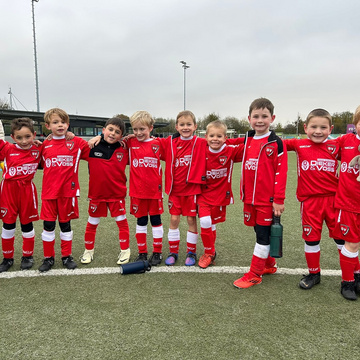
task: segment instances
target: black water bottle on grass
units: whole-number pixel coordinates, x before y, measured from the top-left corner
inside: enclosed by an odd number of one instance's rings
[[[282,250],[283,230],[283,226],[280,222],[280,217],[276,216],[273,216],[273,222],[271,226],[270,239],[270,256],[276,258],[281,258],[282,256]]]

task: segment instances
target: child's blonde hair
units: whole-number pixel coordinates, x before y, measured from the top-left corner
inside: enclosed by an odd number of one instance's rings
[[[353,118],[353,122],[356,126],[357,124],[360,120],[360,105],[356,108]]]
[[[46,111],[46,113],[44,115],[44,120],[46,124],[50,124],[51,116],[54,114],[58,115],[63,121],[68,124],[70,123],[69,116],[65,111],[59,108],[53,108]]]
[[[185,110],[183,111],[182,111],[177,115],[176,120],[176,125],[178,122],[179,118],[184,117],[190,117],[194,123],[195,126],[196,124],[196,120],[195,116],[191,111]]]
[[[206,133],[207,135],[209,131],[212,127],[213,128],[219,129],[223,131],[225,136],[227,135],[227,126],[223,121],[219,120],[217,120],[210,122],[206,127]]]
[[[320,109],[315,109],[310,112],[307,117],[305,121],[305,124],[308,125],[309,121],[314,117],[321,117],[325,118],[329,121],[329,125],[331,128],[332,124],[332,118],[329,112],[324,109],[318,108]]]
[[[130,123],[133,127],[133,124],[137,122],[150,128],[151,127],[153,126],[155,122],[153,118],[149,112],[145,111],[136,111],[130,118]]]

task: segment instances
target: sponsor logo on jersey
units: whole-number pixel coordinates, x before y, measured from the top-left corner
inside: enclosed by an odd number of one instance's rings
[[[227,169],[225,168],[221,169],[215,169],[207,170],[206,173],[206,177],[209,179],[218,179],[223,177],[227,177]]]
[[[331,159],[318,159],[316,160],[311,160],[310,162],[306,160],[302,161],[301,166],[302,170],[306,171],[308,170],[312,171],[316,171],[335,172],[336,170],[336,161]]]
[[[227,160],[227,156],[220,156],[219,158],[219,162],[222,166],[223,165],[225,164]]]
[[[184,157],[178,158],[176,159],[175,163],[175,167],[189,166],[191,162],[192,156],[190,155],[185,155]]]
[[[1,217],[4,217],[7,213],[8,210],[5,208],[1,207],[0,210]]]
[[[136,167],[155,168],[159,167],[158,166],[158,160],[157,158],[149,157],[145,157],[142,159],[133,159],[133,166]]]
[[[31,155],[34,159],[38,159],[39,158],[39,154],[40,154],[38,150],[31,150],[30,155],[31,153]]]
[[[299,148],[309,148],[312,146],[310,145],[300,145]]]
[[[273,146],[267,146],[265,150],[266,155],[269,157],[273,155],[274,154],[274,150],[275,150]]]
[[[119,161],[120,163],[123,158],[123,153],[117,153],[116,156],[118,161]]]
[[[356,175],[360,174],[359,173],[359,167],[357,163],[354,167],[351,167],[348,163],[344,162],[342,162],[340,167],[340,171],[344,173],[345,172],[352,173]]]
[[[18,175],[16,176],[21,176],[34,174],[37,170],[38,166],[38,163],[32,163],[28,164],[25,164],[14,167],[10,167],[8,171],[8,174],[12,177]]]
[[[159,150],[159,145],[153,144],[152,145],[152,149],[155,155]]]
[[[328,144],[327,147],[328,152],[332,154],[334,154],[336,150],[336,146],[334,145]]]
[[[74,142],[72,141],[66,141],[66,147],[69,148],[67,149],[71,151],[74,147]]]
[[[303,225],[303,233],[307,236],[309,236],[312,230],[312,227],[309,225]]]
[[[340,224],[340,228],[341,232],[344,236],[347,235],[350,229],[349,226],[342,224]]]
[[[257,159],[248,159],[245,163],[245,170],[253,170],[253,171],[257,169],[257,165],[258,161]]]
[[[73,156],[59,155],[58,156],[51,158],[47,158],[45,161],[45,165],[47,168],[52,167],[62,166],[65,167],[71,167],[74,165],[73,160]]]
[[[251,217],[251,214],[248,212],[244,212],[244,219],[246,222],[250,221]]]

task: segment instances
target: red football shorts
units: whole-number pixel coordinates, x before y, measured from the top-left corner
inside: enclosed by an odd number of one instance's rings
[[[302,236],[305,241],[320,241],[322,231],[324,220],[329,230],[329,236],[334,239],[334,231],[336,223],[334,203],[334,196],[327,196],[325,197],[311,197],[302,202],[300,211],[301,213],[302,225],[303,231]]]
[[[256,225],[269,226],[272,224],[273,218],[273,207],[271,206],[257,206],[249,204],[244,203],[244,211],[243,209],[244,217],[244,224],[247,226],[252,226],[252,227]]]
[[[226,218],[226,206],[216,206],[212,205],[198,204],[198,214],[199,218],[207,216],[211,216],[211,218],[212,224],[216,224],[218,223],[225,222]]]
[[[334,238],[344,240],[348,242],[355,243],[360,243],[360,214],[356,213],[349,212],[342,210],[336,209],[335,213],[336,215],[336,224],[334,234]]]
[[[78,201],[77,197],[63,197],[56,199],[50,199],[42,200],[42,204],[40,216],[41,219],[47,221],[56,221],[58,218],[58,221],[64,223],[69,221],[72,219],[77,219],[79,216]]]
[[[4,223],[11,224],[15,223],[18,215],[21,224],[27,224],[31,222],[39,220],[37,191],[33,182],[11,181],[4,180],[1,184],[0,205],[0,217]]]
[[[163,213],[163,200],[161,199],[141,199],[133,197],[131,197],[130,212],[130,214],[134,215],[137,218],[150,215],[159,215]]]
[[[182,196],[178,196],[169,194],[168,204],[169,212],[171,215],[175,215],[190,216],[195,217],[197,212],[196,195]]]
[[[109,209],[111,217],[117,217],[121,215],[126,215],[125,200],[126,199],[122,199],[117,201],[109,202],[104,201],[90,200],[88,211],[89,215],[92,217],[107,217],[108,209]]]

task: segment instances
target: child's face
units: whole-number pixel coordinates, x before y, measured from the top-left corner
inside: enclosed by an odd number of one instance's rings
[[[107,143],[112,144],[113,144],[121,140],[122,136],[122,132],[120,128],[118,126],[111,124],[110,124],[103,128],[102,132],[104,135],[104,139]]]
[[[210,127],[205,137],[207,141],[208,146],[212,149],[214,150],[218,150],[222,147],[225,142],[227,138],[227,137],[224,133],[224,129],[214,128],[215,127]]]
[[[177,123],[175,127],[177,131],[178,131],[183,138],[190,138],[194,133],[197,128],[197,126],[194,122],[190,116],[183,116],[179,118]]]
[[[309,121],[307,125],[305,123],[304,128],[305,132],[310,140],[316,143],[321,143],[327,139],[330,134],[332,130],[333,126],[330,126],[329,120],[327,118],[321,117],[314,117],[309,120]]]
[[[153,126],[148,126],[143,124],[138,121],[132,125],[133,132],[136,137],[138,141],[144,141],[150,138],[150,134],[153,129]]]
[[[255,132],[256,135],[262,135],[266,134],[269,130],[271,124],[275,119],[275,115],[271,115],[270,111],[266,108],[262,108],[264,109],[255,109],[253,110],[248,118],[250,125]]]
[[[355,126],[356,131],[358,136],[360,136],[360,122],[359,120]]]
[[[15,130],[13,135],[11,135],[11,136],[19,147],[25,150],[29,149],[32,145],[35,138],[36,133],[32,133],[31,131],[28,127],[24,126],[19,130]]]
[[[66,120],[62,120],[57,114],[52,114],[50,118],[50,122],[49,124],[45,123],[46,128],[52,132],[53,136],[64,136],[66,133],[69,126],[70,125],[64,121]]]

